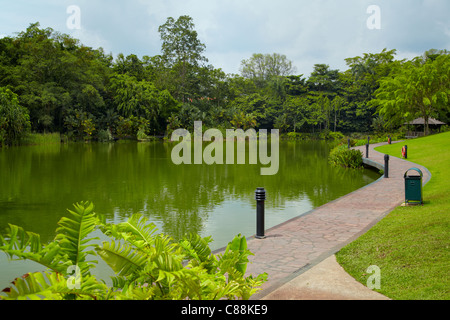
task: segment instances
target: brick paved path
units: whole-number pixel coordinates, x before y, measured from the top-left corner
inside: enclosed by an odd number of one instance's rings
[[[264,296],[307,270],[309,266],[315,265],[332,255],[367,231],[391,211],[404,202],[404,174],[409,168],[416,167],[421,169],[424,175],[422,182],[426,183],[431,177],[429,171],[425,168],[402,159],[390,157],[388,179],[382,178],[371,184],[303,215],[265,231],[266,239],[256,239],[252,237],[248,239],[248,247],[255,255],[249,258],[251,263],[248,264],[247,273],[255,275],[265,272],[269,275],[268,281],[262,287],[263,291],[251,298],[255,299]],[[369,160],[384,166],[384,155],[373,149],[385,143],[371,145],[369,151]],[[363,158],[367,149],[363,146],[355,148],[363,151]],[[399,156],[401,156],[401,148],[403,144],[399,144]]]

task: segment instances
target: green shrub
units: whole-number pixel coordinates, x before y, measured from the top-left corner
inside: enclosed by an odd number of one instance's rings
[[[286,134],[286,138],[289,140],[307,140],[311,139],[316,138],[313,134],[309,133],[291,132],[290,132]]]
[[[144,140],[148,140],[149,138],[149,136],[145,133],[145,129],[142,127],[140,127],[136,135],[137,139],[138,140],[142,141]]]
[[[119,138],[135,138],[139,139],[138,134],[140,135],[140,138],[145,138],[147,135],[149,127],[149,120],[144,118],[140,117],[131,116],[127,118],[120,116],[116,122],[116,132]]]
[[[319,134],[319,138],[325,140],[330,140],[339,141],[344,139],[344,135],[340,132],[335,132],[328,130],[324,130]]]
[[[340,132],[329,132],[327,138],[333,140],[342,140],[344,139],[344,135]]]
[[[344,145],[339,145],[333,149],[330,153],[329,158],[330,163],[336,166],[340,166],[348,168],[361,168],[363,164],[362,155],[361,151],[353,149],[348,149],[348,147]]]
[[[300,133],[294,132],[290,132],[288,133],[287,134],[287,138],[290,140],[300,140],[302,138],[302,134]]]
[[[16,144],[30,132],[31,125],[28,111],[29,110],[19,104],[18,95],[6,88],[0,87],[0,147],[7,144],[8,146]]]
[[[248,299],[261,289],[257,288],[268,278],[265,273],[255,278],[245,275],[248,258],[252,253],[248,250],[245,237],[238,235],[230,242],[223,253],[214,255],[209,247],[211,237],[203,238],[197,235],[189,235],[177,242],[165,235],[158,233],[154,224],[148,222],[146,218],[138,214],[132,216],[128,221],[117,224],[107,224],[103,216],[96,214],[92,203],[83,202],[74,205],[75,211],[69,210],[70,217],[64,217],[59,221],[55,240],[43,246],[38,235],[11,224],[7,236],[0,236],[0,251],[4,252],[11,258],[33,260],[48,269],[44,272],[32,272],[15,279],[10,287],[0,292],[0,300],[44,299],[51,300],[171,300],[200,299],[204,300],[227,299]],[[104,280],[98,280],[91,272],[100,256],[115,273],[111,287],[107,286]],[[96,244],[92,235],[97,229],[110,239],[100,244]]]
[[[109,142],[114,140],[114,139],[109,128],[105,130],[99,130],[98,135],[97,133],[97,138],[99,142]]]

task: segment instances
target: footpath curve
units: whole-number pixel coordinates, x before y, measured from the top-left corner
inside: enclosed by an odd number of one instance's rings
[[[389,178],[382,177],[375,182],[291,220],[267,230],[265,239],[248,238],[248,249],[255,254],[249,257],[250,262],[246,273],[255,275],[267,272],[269,277],[267,282],[263,284],[262,291],[252,297],[252,300],[264,299],[279,300],[332,300],[385,299],[387,298],[369,289],[349,276],[335,261],[334,254],[366,232],[390,212],[404,202],[404,173],[414,166],[423,172],[423,183],[426,184],[431,178],[430,172],[424,167],[402,159],[391,156],[389,164]],[[369,158],[364,162],[384,168],[384,154],[373,149],[387,143],[378,143],[369,146]],[[363,158],[366,158],[366,146],[353,148],[363,151]],[[398,152],[401,154],[401,145]]]

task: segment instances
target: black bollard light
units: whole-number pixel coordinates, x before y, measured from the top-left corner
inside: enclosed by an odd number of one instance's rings
[[[348,140],[348,149],[350,149],[351,145],[350,138]]]
[[[266,192],[264,188],[258,188],[255,192],[255,197],[257,204],[257,223],[256,230],[257,228],[256,238],[259,239],[265,239],[265,234],[264,236],[265,230],[265,208]]]
[[[389,162],[390,156],[386,154],[384,157],[385,162],[384,177],[385,178],[389,178]]]
[[[366,158],[369,158],[369,144],[366,144]]]
[[[405,145],[405,159],[409,158],[408,157],[408,147],[409,146]]]

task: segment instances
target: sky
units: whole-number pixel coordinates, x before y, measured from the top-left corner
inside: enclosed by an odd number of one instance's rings
[[[365,53],[379,53],[385,48],[397,50],[397,59],[409,59],[421,55],[428,49],[450,49],[450,0],[246,0],[63,0],[0,0],[0,37],[13,36],[27,28],[31,23],[39,22],[42,28],[49,27],[78,39],[86,46],[103,49],[115,57],[121,52],[126,56],[130,54],[153,56],[161,53],[161,43],[158,27],[166,22],[168,16],[176,19],[182,15],[192,16],[200,41],[207,46],[204,54],[215,68],[220,68],[225,72],[239,74],[242,60],[250,58],[254,53],[270,54],[275,53],[284,54],[295,66],[297,75],[302,74],[308,78],[315,64],[323,63],[341,71],[347,70],[346,58],[361,56]],[[71,6],[77,6],[78,12],[70,10]]]

